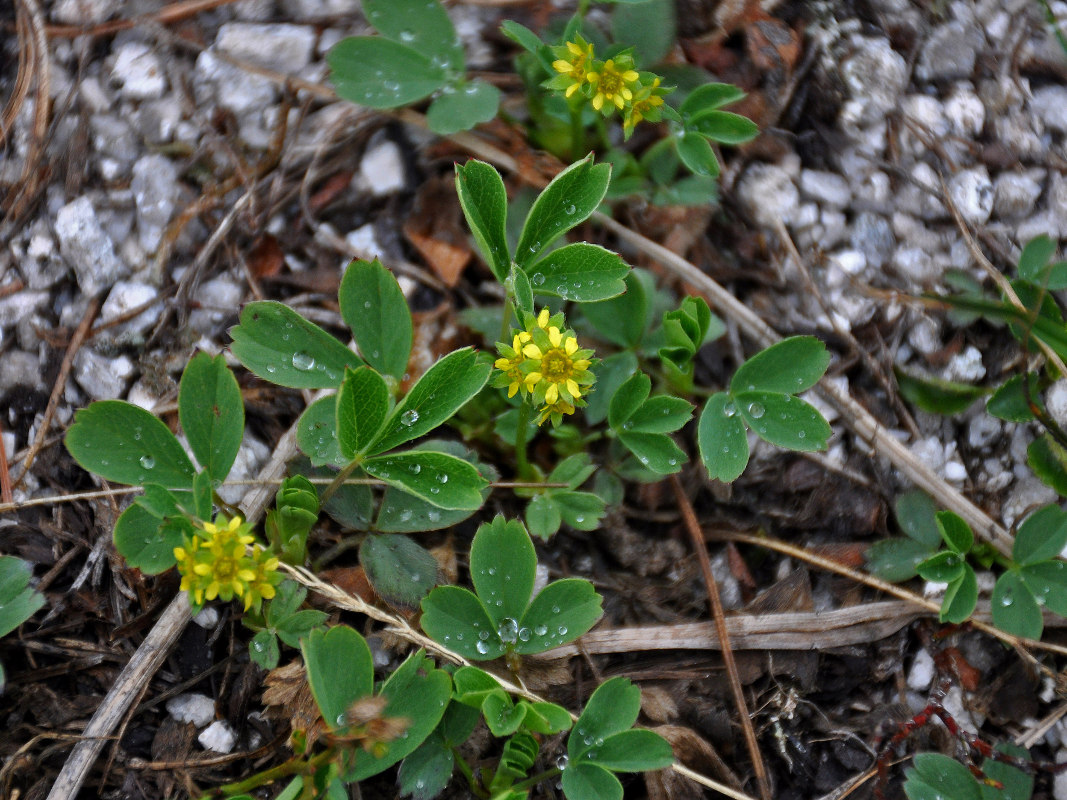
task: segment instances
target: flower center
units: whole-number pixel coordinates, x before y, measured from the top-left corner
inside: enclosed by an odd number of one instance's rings
[[[541,373],[546,380],[555,383],[561,383],[571,377],[572,369],[572,360],[562,348],[554,348],[544,353],[541,363]]]
[[[605,70],[601,75],[600,86],[601,91],[605,96],[612,97],[622,89],[622,83],[621,76],[614,72]]]
[[[231,558],[223,558],[217,560],[214,565],[214,574],[217,579],[224,582],[232,580],[236,577],[238,570],[238,566],[237,561]]]

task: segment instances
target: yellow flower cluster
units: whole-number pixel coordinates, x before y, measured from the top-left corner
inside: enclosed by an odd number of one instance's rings
[[[509,398],[520,392],[542,406],[539,413],[538,425],[550,419],[553,425],[559,425],[563,416],[573,414],[576,408],[586,405],[583,398],[596,380],[590,369],[593,351],[580,349],[573,331],[563,328],[564,314],[551,315],[547,307],[536,316],[527,313],[524,330],[512,332],[512,344],[498,343],[497,348],[500,355],[494,366],[500,371],[493,377],[493,385],[507,388]]]
[[[663,96],[672,90],[660,86],[662,80],[652,73],[637,71],[630,51],[625,51],[605,61],[596,60],[593,45],[577,34],[575,40],[550,48],[556,58],[551,65],[557,74],[543,84],[546,88],[561,90],[568,99],[580,93],[596,111],[608,116],[616,110],[622,112],[625,137],[629,137],[636,125],[643,120],[654,122],[661,120],[660,106],[664,103]]]
[[[202,524],[202,529],[185,538],[182,547],[175,547],[174,553],[181,578],[180,589],[188,592],[195,608],[217,598],[228,601],[236,597],[243,599],[246,611],[253,607],[258,611],[263,600],[274,598],[276,585],[283,579],[277,572],[278,560],[256,543],[249,556],[246,547],[254,542],[250,526],[239,517],[227,520],[220,514],[215,521]]]

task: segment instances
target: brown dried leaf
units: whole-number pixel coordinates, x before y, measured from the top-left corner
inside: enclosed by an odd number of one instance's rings
[[[320,577],[348,594],[358,597],[368,604],[376,604],[379,598],[370,583],[362,566],[351,566],[324,570],[320,573]]]
[[[678,717],[678,706],[670,692],[662,687],[653,686],[641,688],[641,711],[656,723],[663,723]]]
[[[707,775],[740,791],[743,787],[738,779],[718,754],[713,746],[691,729],[683,726],[664,725],[651,729],[666,739],[672,748],[678,761],[697,772]],[[703,788],[672,770],[666,769],[661,771],[644,773],[649,800],[696,800],[705,796]]]
[[[325,730],[320,714],[307,681],[303,663],[297,659],[287,664],[276,668],[268,673],[264,681],[266,687],[263,694],[263,701],[266,708],[265,715],[270,718],[287,720],[292,730],[306,731],[308,748],[312,745]]]
[[[420,253],[439,278],[449,287],[455,287],[472,256],[465,231],[461,224],[461,211],[450,176],[444,175],[439,178],[426,181],[418,191],[411,216],[404,223],[403,230],[406,237]]]
[[[277,239],[270,234],[265,234],[254,243],[247,256],[247,264],[252,275],[257,278],[262,278],[277,275],[281,270],[284,264],[284,253]]]

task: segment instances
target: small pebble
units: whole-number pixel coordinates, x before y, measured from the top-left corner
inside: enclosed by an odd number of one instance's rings
[[[934,678],[935,668],[933,658],[924,647],[918,651],[913,661],[907,677],[907,686],[916,691],[921,691],[929,688]]]
[[[192,723],[197,728],[202,728],[206,726],[215,718],[215,703],[210,697],[196,693],[187,693],[178,695],[170,699],[166,703],[167,710],[172,717],[180,722]]]
[[[360,176],[363,182],[375,195],[382,196],[394,193],[406,187],[406,171],[402,154],[396,142],[388,139],[383,139],[365,152],[360,163]]]
[[[114,63],[111,74],[111,81],[120,87],[120,91],[123,96],[131,99],[140,100],[161,98],[167,87],[165,71],[158,57],[151,46],[142,42],[127,42],[116,50]]]
[[[236,735],[228,723],[222,720],[216,720],[203,731],[199,735],[197,740],[204,749],[223,754],[231,752],[236,742]]]

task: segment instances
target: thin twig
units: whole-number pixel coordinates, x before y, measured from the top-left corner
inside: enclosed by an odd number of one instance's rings
[[[12,486],[6,450],[3,441],[3,423],[0,419],[0,500],[5,505],[12,505],[14,502]]]
[[[770,782],[752,723],[724,618],[724,611],[716,580],[713,573],[704,537],[692,506],[677,475],[671,475],[671,485],[687,531],[690,537],[701,568],[709,599],[717,636],[720,643],[722,657],[729,680],[745,741],[752,762],[757,784],[762,800],[772,800]]]

